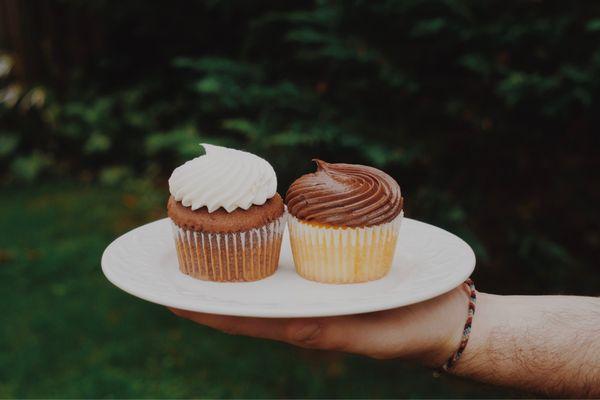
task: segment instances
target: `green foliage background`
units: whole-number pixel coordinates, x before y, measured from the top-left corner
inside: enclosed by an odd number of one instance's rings
[[[98,261],[102,250],[111,238],[140,223],[163,215],[167,176],[176,165],[197,155],[202,141],[241,147],[266,157],[277,170],[281,194],[294,178],[312,169],[311,158],[375,165],[393,175],[402,186],[408,216],[443,226],[462,237],[475,248],[479,260],[475,276],[481,290],[503,293],[565,293],[597,295],[600,284],[599,177],[600,4],[594,2],[408,1],[215,1],[175,2],[53,0],[21,3],[21,38],[29,48],[5,34],[0,47],[0,163],[3,192],[0,286],[12,305],[0,325],[0,396],[388,396],[492,396],[501,392],[449,381],[431,383],[426,372],[352,358],[306,355],[290,372],[285,361],[299,350],[242,338],[228,338],[172,319],[159,308],[121,294],[100,276]],[[27,379],[31,374],[48,376],[48,381]],[[32,228],[41,236],[28,240]],[[268,375],[258,378],[257,369]]]

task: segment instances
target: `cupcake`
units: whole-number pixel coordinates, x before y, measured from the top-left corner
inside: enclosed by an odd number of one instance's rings
[[[273,274],[277,269],[283,232],[285,225],[284,201],[276,191],[277,183],[275,172],[267,161],[255,155],[242,151],[203,143],[205,154],[187,162],[174,170],[169,180],[170,195],[167,206],[168,214],[171,218],[180,271],[192,277],[203,280],[223,282],[255,281]]]
[[[398,182],[385,173],[369,166],[346,164],[331,164],[316,159],[317,171],[303,176],[293,182],[286,194],[285,201],[290,215],[288,225],[294,261],[297,272],[304,278],[325,283],[356,283],[379,279],[388,273],[394,256],[399,229],[403,214],[403,200]]]

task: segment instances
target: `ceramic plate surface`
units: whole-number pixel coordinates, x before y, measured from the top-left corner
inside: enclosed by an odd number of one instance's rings
[[[407,218],[403,219],[392,269],[388,275],[380,280],[366,283],[337,285],[316,283],[302,278],[295,273],[289,238],[286,229],[282,246],[279,270],[273,275],[257,282],[229,283],[219,283],[200,281],[183,274],[179,270],[170,221],[166,218],[139,227],[119,237],[107,247],[102,257],[102,268],[105,275],[114,285],[135,296],[161,305],[200,312],[228,315],[263,317],[309,317],[353,314],[383,310],[407,305],[423,301],[445,293],[460,285],[473,271],[475,264],[475,255],[469,245],[455,235],[434,226]]]

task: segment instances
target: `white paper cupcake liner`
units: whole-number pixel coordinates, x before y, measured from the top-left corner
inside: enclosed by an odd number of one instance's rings
[[[173,232],[177,252],[180,271],[197,279],[222,282],[254,281],[267,277],[275,272],[278,265],[282,238],[288,213],[284,213],[280,218],[262,227],[234,233],[217,233],[197,231],[181,228],[172,221]]]
[[[388,273],[392,263],[403,213],[402,211],[395,219],[387,223],[369,227],[358,228],[329,227],[304,222],[290,215],[288,224],[294,261],[297,272],[305,278],[324,283],[353,283],[369,281],[379,279]]]

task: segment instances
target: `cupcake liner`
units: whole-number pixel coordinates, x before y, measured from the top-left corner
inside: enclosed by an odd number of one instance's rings
[[[303,278],[325,283],[353,283],[364,282],[379,279],[388,273],[394,256],[399,229],[403,215],[402,211],[395,219],[387,223],[369,227],[357,228],[332,227],[313,224],[304,222],[290,215],[288,224],[293,256],[296,270]]]
[[[255,281],[266,277],[274,273],[278,265],[282,238],[287,216],[285,212],[280,218],[264,226],[245,231],[229,233],[217,233],[196,231],[180,227],[172,221],[173,231],[180,271],[197,279],[212,281],[223,282]]]

